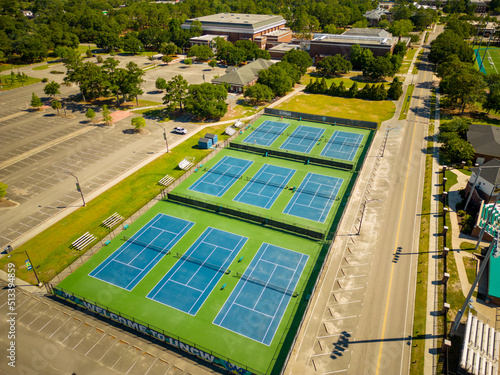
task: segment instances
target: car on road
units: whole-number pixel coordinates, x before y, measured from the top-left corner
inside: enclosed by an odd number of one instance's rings
[[[173,130],[174,133],[179,134],[187,134],[188,131],[185,128],[181,127],[175,127]]]

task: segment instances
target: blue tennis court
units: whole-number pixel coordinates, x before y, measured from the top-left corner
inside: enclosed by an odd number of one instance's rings
[[[215,319],[213,323],[241,335],[269,346],[271,343],[308,259],[307,255],[269,244],[264,242]]]
[[[248,136],[242,141],[246,143],[256,144],[262,146],[270,146],[284,131],[290,124],[288,123],[267,120],[258,127]]]
[[[250,180],[234,199],[236,201],[267,209],[269,209],[286,186],[290,179],[297,170],[271,165],[265,164]]]
[[[305,153],[309,153],[321,137],[325,130],[324,129],[301,125],[295,129],[295,130],[279,148],[291,151]]]
[[[362,134],[358,134],[354,133],[339,131],[335,131],[331,138],[328,141],[325,147],[321,152],[321,156],[324,156],[343,160],[352,161],[354,158],[364,137]]]
[[[222,197],[225,192],[235,183],[252,164],[254,162],[247,160],[233,157],[225,156],[192,185],[187,189],[194,191],[219,197]]]
[[[204,232],[152,290],[146,297],[191,315],[195,315],[236,256],[249,238],[209,227]]]
[[[287,214],[322,223],[324,223],[335,200],[339,190],[343,182],[343,179],[311,173],[308,173],[283,212]]]
[[[189,230],[195,223],[188,221],[162,214],[158,214],[124,244],[120,247],[89,274],[90,276],[129,291],[131,291],[142,279],[165,255]]]

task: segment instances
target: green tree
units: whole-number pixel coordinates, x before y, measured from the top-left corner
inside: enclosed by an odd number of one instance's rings
[[[133,117],[131,121],[132,126],[134,127],[136,132],[138,132],[143,128],[146,126],[146,122],[144,118],[142,117]]]
[[[162,62],[164,62],[167,66],[173,59],[173,57],[168,55],[164,55],[163,57],[162,55]]]
[[[155,86],[157,90],[162,90],[162,91],[166,89],[167,85],[167,83],[165,79],[161,77],[158,77],[155,82]]]
[[[214,69],[217,65],[217,61],[215,60],[210,60],[208,64],[212,69],[213,71]]]
[[[34,93],[32,93],[32,97],[30,105],[35,108],[40,108],[43,104],[40,98]]]
[[[103,119],[106,124],[106,125],[110,126],[112,123],[112,119],[111,112],[108,107],[107,105],[103,105],[102,108]]]
[[[388,30],[391,33],[395,36],[406,36],[413,30],[414,26],[412,22],[408,19],[403,19],[401,20],[397,20],[392,23]]]
[[[187,54],[188,57],[196,57],[197,60],[205,61],[208,60],[214,56],[212,49],[207,45],[193,45],[189,50]]]
[[[91,49],[87,49],[85,54],[87,58],[91,58],[93,55],[92,51]]]
[[[281,60],[296,66],[300,70],[301,76],[305,74],[307,70],[312,64],[312,60],[309,54],[305,51],[300,50],[296,49],[293,49],[286,52]]]
[[[395,74],[396,70],[395,70],[390,58],[387,56],[377,56],[368,62],[368,63],[363,69],[363,76],[367,76],[374,80],[379,80],[387,76],[391,76]]]
[[[482,108],[488,112],[489,114],[492,109],[496,112],[500,112],[500,82],[497,82],[497,83],[489,85],[489,90],[487,94],[485,102],[483,104]]]
[[[185,59],[184,60],[184,64],[189,67],[193,64],[193,62],[191,58],[187,58]]]
[[[362,69],[374,58],[372,51],[367,48],[362,48],[357,44],[351,47],[350,54],[350,61],[354,69]]]
[[[356,82],[354,82],[349,89],[346,94],[347,97],[352,98],[356,98],[358,94],[359,89],[358,88],[358,83]]]
[[[275,96],[284,96],[287,92],[291,91],[293,86],[294,82],[292,78],[288,73],[286,68],[279,63],[273,65],[267,69],[261,70],[259,73],[258,83],[263,84],[271,88]]]
[[[188,89],[188,96],[186,100],[186,110],[196,116],[202,119],[213,118],[221,118],[227,113],[227,104],[225,101],[227,98],[227,91],[224,85],[214,85],[210,83],[201,83],[203,84],[190,85]]]
[[[398,77],[394,77],[393,81],[392,82],[388,91],[388,97],[393,100],[398,101],[401,96],[403,93],[402,83],[400,82]]]
[[[89,119],[92,122],[94,122],[94,119],[96,115],[95,111],[91,108],[88,108],[86,112],[85,117]]]
[[[52,100],[51,105],[52,108],[56,110],[57,110],[57,114],[59,115],[59,109],[63,108],[62,107],[62,105],[60,101],[56,100]]]
[[[471,144],[457,136],[455,136],[446,140],[443,144],[441,148],[441,155],[443,156],[444,162],[453,164],[454,163],[458,163],[462,161],[468,162],[474,160],[475,151]]]
[[[439,134],[439,140],[443,142],[445,138],[449,138],[451,137],[444,134],[448,133],[452,133],[454,135],[458,136],[462,139],[467,140],[467,133],[471,124],[471,120],[463,117],[456,117],[449,121],[444,121],[440,123]]]
[[[467,20],[460,19],[457,15],[452,15],[447,22],[445,28],[453,31],[463,39],[467,39],[475,35],[476,31],[475,27]]]
[[[245,89],[244,93],[244,97],[249,99],[253,104],[257,104],[263,102],[269,102],[273,97],[273,92],[268,86],[257,83],[255,85],[249,86]]]
[[[333,56],[328,56],[324,59],[317,63],[317,72],[322,75],[330,77],[342,74],[348,73],[352,68],[352,64],[339,54]]]
[[[23,87],[25,82],[26,83],[28,81],[29,77],[24,73],[18,72],[16,77],[19,82],[21,82],[21,83]]]
[[[163,99],[163,103],[167,106],[167,111],[172,112],[178,107],[180,107],[181,114],[183,111],[183,106],[185,102],[188,95],[188,82],[180,75],[175,75],[171,80],[166,83],[166,93]]]
[[[4,183],[0,182],[0,200],[5,198],[5,197],[7,193],[8,185]]]
[[[44,88],[43,90],[45,94],[50,96],[53,97],[60,94],[60,84],[54,81],[50,81],[52,82],[47,83]]]
[[[460,61],[471,63],[473,59],[473,50],[461,37],[452,30],[449,29],[438,35],[438,37],[431,42],[431,49],[429,55],[429,60],[438,65],[448,59],[452,55],[456,55]]]
[[[162,43],[160,48],[159,51],[161,53],[165,55],[174,55],[177,51],[178,47],[175,44],[171,43]]]
[[[485,95],[486,82],[484,80],[482,74],[472,67],[465,67],[447,76],[441,80],[440,85],[441,92],[446,95],[449,102],[456,104],[461,108],[461,113],[463,113],[467,105],[476,103],[477,102],[482,102]]]
[[[141,41],[135,36],[131,33],[127,33],[122,39],[122,42],[121,42],[123,50],[128,53],[135,54],[139,53],[144,47]]]

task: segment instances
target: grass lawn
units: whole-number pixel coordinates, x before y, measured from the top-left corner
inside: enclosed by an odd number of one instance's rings
[[[280,104],[276,109],[289,110],[300,112],[330,116],[348,119],[370,121],[380,123],[391,118],[394,114],[396,107],[392,101],[374,101],[358,99],[336,97],[325,95],[301,93]]]
[[[414,309],[413,337],[418,337],[426,334],[426,318],[428,269],[430,230],[431,196],[432,180],[432,156],[433,142],[429,141],[427,145],[426,165],[423,195],[419,242],[419,251],[417,269],[417,284],[415,298],[415,306],[419,307]],[[412,345],[410,371],[411,374],[416,375],[424,374],[424,362],[425,344],[423,340],[415,340]],[[433,125],[430,125],[429,133],[433,133]]]
[[[480,248],[477,248],[479,249],[475,251],[475,244],[468,242],[463,241],[462,243],[461,241],[460,248],[461,250],[466,251],[471,253],[475,252],[478,253],[480,252]]]
[[[474,281],[476,276],[477,263],[477,259],[468,257],[463,257],[463,260],[465,268],[467,275],[468,282],[472,285]]]
[[[211,151],[198,149],[197,144],[198,138],[194,136],[172,149],[170,153],[163,155],[114,186],[88,203],[86,207],[80,208],[60,221],[56,223],[15,250],[12,254],[21,253],[28,250],[33,263],[36,267],[38,275],[43,282],[49,281],[79,257],[80,253],[69,248],[72,242],[88,231],[99,239],[105,237],[109,231],[100,226],[101,222],[115,212],[127,218],[137,211],[158,194],[161,189],[157,182],[167,174],[177,178],[186,173],[177,167],[178,162],[188,156],[194,156],[197,163]],[[16,264],[18,277],[32,283],[36,282],[32,272],[23,267],[24,257],[13,257],[8,260],[5,256],[0,262],[0,267],[6,271],[6,264],[11,261]],[[220,140],[228,137],[223,134],[226,125],[204,129],[205,132],[218,134]]]
[[[252,116],[253,115],[260,111],[264,106],[254,106],[249,104],[245,101],[242,102],[242,103],[235,106],[229,111],[227,113],[222,119],[221,117],[221,121],[228,120],[236,119],[244,117]]]
[[[194,316],[146,297],[154,287],[179,260],[173,255],[163,255],[156,266],[150,270],[132,290],[128,291],[88,275],[123,243],[121,235],[116,237],[109,246],[103,248],[77,270],[57,286],[127,316],[148,324],[154,330],[187,343],[194,343],[199,347],[208,349],[219,357],[228,358],[230,362],[254,369],[253,373],[271,374],[277,357],[282,347],[295,314],[300,304],[305,304],[305,287],[320,254],[321,243],[279,232],[262,226],[169,202],[160,201],[126,229],[126,234],[130,236],[141,228],[158,213],[162,213],[193,222],[193,226],[172,249],[172,254],[184,253],[208,227],[217,229],[247,238],[243,246],[235,256],[229,267],[232,273],[221,275],[216,285],[210,290],[205,300]],[[212,323],[240,280],[236,275],[245,271],[263,243],[274,245],[305,255],[307,260],[294,290],[300,293],[297,298],[289,298],[273,339],[268,346],[230,330]],[[241,310],[240,324],[260,328],[266,321],[262,322],[251,320],[255,315],[246,315],[246,310]],[[203,269],[188,282],[192,285],[207,285],[208,281],[200,279],[207,276]],[[175,296],[170,295],[161,299],[167,303],[175,303]],[[248,302],[242,292],[238,301],[241,305]],[[266,309],[265,302],[261,302],[260,308]]]
[[[399,120],[403,120],[407,118],[407,113],[410,105],[411,99],[415,85],[409,85],[405,94],[403,106],[400,113]]]
[[[458,181],[458,178],[456,174],[449,170],[447,170],[445,174],[446,179],[447,177],[446,188],[445,186],[446,191],[449,191],[451,187],[455,185]]]
[[[42,66],[38,66],[31,69],[33,70],[37,70],[37,71],[41,70],[45,70],[49,68],[49,65],[40,65]]]
[[[418,49],[416,48],[411,48],[410,50],[409,48],[405,56],[401,67],[398,73],[403,74],[407,73],[415,54]]]
[[[329,88],[334,81],[337,85],[344,81],[344,85],[346,88],[350,88],[354,82],[358,83],[359,90],[367,84],[374,84],[372,83],[380,84],[380,82],[372,82],[371,80],[367,79],[361,74],[347,74],[342,77],[334,78],[330,78],[324,77]],[[315,80],[317,78],[321,79],[322,77],[313,73],[307,73],[302,77],[301,84],[307,85],[311,80]],[[390,86],[390,82],[385,82],[385,88],[388,90]]]
[[[23,86],[27,86],[41,81],[41,79],[28,76],[28,80],[26,82],[22,83],[16,80],[15,80],[13,84],[11,84],[10,79],[10,74],[8,75],[2,75],[0,76],[1,84],[1,90],[4,91],[13,89],[18,88]]]
[[[421,62],[421,59],[423,54],[423,50],[421,50],[418,55],[413,69],[412,74],[417,74],[418,72],[419,67]]]

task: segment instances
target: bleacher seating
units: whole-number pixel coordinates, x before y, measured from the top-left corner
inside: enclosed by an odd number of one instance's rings
[[[123,217],[116,212],[102,222],[102,225],[108,228],[111,228],[123,220]]]
[[[158,183],[159,184],[166,187],[171,184],[175,181],[175,178],[169,175],[167,175],[161,179]]]
[[[186,157],[178,163],[178,167],[183,170],[187,171],[192,167],[194,166],[194,162],[195,158],[193,157]]]
[[[96,239],[96,237],[88,232],[85,233],[85,234],[80,237],[72,243],[71,247],[80,250],[82,250],[88,245]]]
[[[230,136],[234,134],[235,132],[236,134],[236,129],[232,128],[232,126],[230,126],[225,129],[225,133]]]

